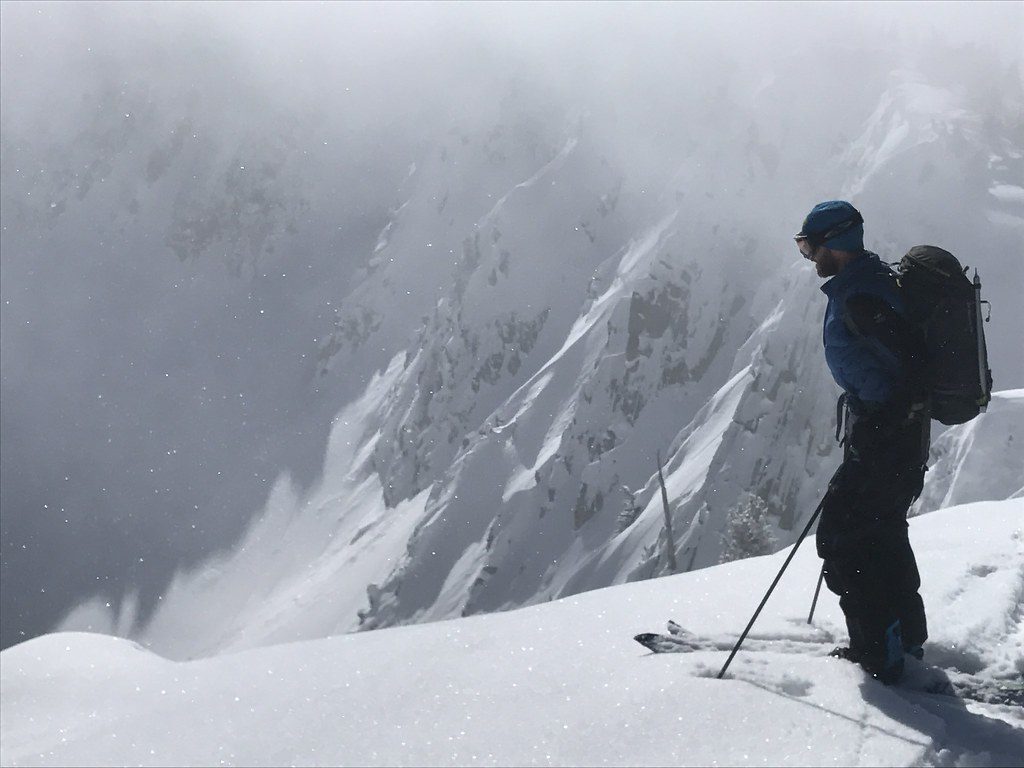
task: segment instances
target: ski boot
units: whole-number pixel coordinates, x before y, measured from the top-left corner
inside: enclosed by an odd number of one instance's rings
[[[874,653],[865,651],[858,648],[838,646],[828,654],[830,657],[842,659],[858,664],[867,672],[885,685],[895,684],[901,678],[904,668],[904,650],[900,635],[900,624],[898,620],[885,630],[885,647]],[[924,650],[917,646],[921,656],[914,656],[920,660]],[[914,655],[912,649],[906,651]]]

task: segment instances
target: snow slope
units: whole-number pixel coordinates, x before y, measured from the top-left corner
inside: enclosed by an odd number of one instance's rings
[[[1024,388],[994,393],[986,412],[970,422],[947,430],[933,442],[929,464],[930,468],[922,495],[912,510],[912,514],[919,514],[945,507],[979,500],[1018,497],[1024,495],[1024,473],[1018,445],[1024,432]]]
[[[726,656],[722,651],[652,657],[630,639],[637,630],[660,630],[670,616],[701,635],[732,636],[740,630],[785,554],[739,561],[687,574],[612,587],[514,611],[274,646],[190,662],[167,661],[126,640],[96,634],[58,633],[31,640],[0,653],[0,743],[3,765],[582,765],[1011,765],[1024,763],[1024,714],[1019,707],[976,703],[882,686],[849,664],[819,655],[843,637],[841,616],[833,596],[823,595],[812,628],[804,620],[819,566],[811,546],[802,548],[752,634],[775,642],[776,651],[741,651],[723,682],[713,678]],[[931,632],[926,658],[942,666],[990,679],[1019,680],[1024,672],[1024,499],[953,507],[911,520]],[[786,653],[795,640],[819,641],[807,654]]]

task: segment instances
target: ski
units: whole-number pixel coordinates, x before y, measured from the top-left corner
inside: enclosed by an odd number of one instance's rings
[[[1024,682],[1012,680],[992,680],[960,672],[931,666],[908,657],[905,675],[894,688],[898,690],[966,699],[988,704],[1024,706]],[[690,653],[704,651],[730,652],[735,642],[728,638],[701,638],[670,619],[667,624],[667,633],[641,633],[634,636],[634,640],[655,654],[678,653]],[[744,649],[754,652],[770,652],[827,656],[831,649],[832,639],[748,637]]]
[[[735,641],[728,638],[702,638],[687,630],[677,623],[671,620],[667,624],[667,634],[651,633],[642,633],[633,637],[636,641],[654,653],[685,653],[699,651],[731,651]],[[774,651],[782,653],[807,653],[813,655],[826,655],[830,649],[831,638],[816,640],[812,638],[766,637],[748,637],[744,647],[758,651]]]

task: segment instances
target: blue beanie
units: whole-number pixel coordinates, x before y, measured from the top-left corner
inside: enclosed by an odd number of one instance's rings
[[[858,220],[856,225],[819,244],[834,250],[858,252],[864,250],[863,241],[864,230],[861,215],[848,201],[833,200],[817,204],[806,217],[797,238],[810,238],[813,242],[816,236],[821,236],[840,225],[853,219]]]

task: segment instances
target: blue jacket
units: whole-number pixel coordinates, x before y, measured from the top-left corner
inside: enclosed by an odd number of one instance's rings
[[[828,298],[823,330],[823,339],[826,362],[837,384],[854,399],[852,406],[856,409],[857,401],[869,407],[889,404],[906,392],[909,371],[906,362],[880,339],[886,335],[871,327],[872,321],[894,325],[893,321],[902,319],[904,308],[894,273],[875,253],[866,252],[850,263],[840,272],[820,287]],[[851,312],[850,300],[853,296],[859,309],[857,313]],[[866,312],[869,319],[858,321],[855,317]],[[880,311],[872,311],[871,306],[877,306]]]

